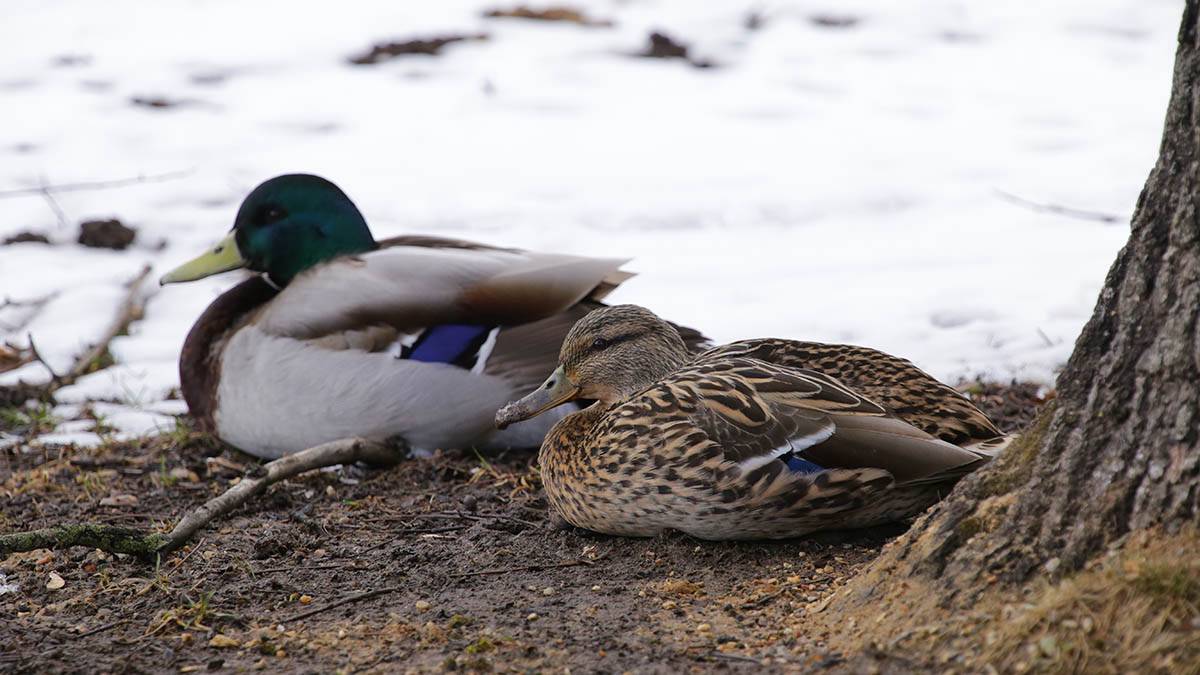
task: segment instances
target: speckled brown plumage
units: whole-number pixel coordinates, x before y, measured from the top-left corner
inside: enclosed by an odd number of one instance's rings
[[[958,478],[988,460],[987,445],[1000,445],[1001,434],[969,401],[901,359],[864,348],[773,340],[755,340],[726,345],[691,358],[671,328],[645,309],[619,305],[595,311],[573,327],[560,353],[560,368],[541,390],[502,410],[497,420],[523,419],[536,413],[546,390],[570,390],[576,398],[596,398],[597,404],[561,420],[548,434],[538,457],[549,502],[572,524],[605,533],[646,537],[671,528],[709,539],[748,539],[798,536],[816,530],[865,526],[912,516],[939,499]],[[814,462],[825,469],[805,474],[788,467],[790,457]]]
[[[959,392],[922,371],[909,361],[868,347],[775,339],[756,339],[732,343],[710,350],[709,357],[721,355],[754,358],[785,366],[811,369],[831,376],[880,405],[890,413],[940,439],[958,445],[992,439],[1003,434],[987,416]]]

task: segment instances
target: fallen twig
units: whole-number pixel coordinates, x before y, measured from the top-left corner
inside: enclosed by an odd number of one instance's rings
[[[536,528],[541,526],[537,523],[514,517],[501,514],[475,514],[458,511],[448,512],[436,512],[412,514],[405,517],[416,518],[441,518],[445,519],[458,518],[476,521],[501,520],[517,523]]]
[[[75,524],[37,530],[0,535],[0,560],[11,553],[30,551],[43,548],[52,549],[80,546],[98,548],[107,552],[143,555],[152,554],[166,539],[161,533],[146,533],[140,530],[119,526],[92,524]]]
[[[69,635],[68,637],[72,639],[79,639],[92,636],[106,631],[129,622],[129,619],[122,619],[98,627],[96,628],[77,635]]]
[[[1079,219],[1110,223],[1128,222],[1129,218],[1107,213],[1074,208],[1050,203],[1039,203],[998,189],[994,191],[1002,198],[1013,203],[1027,207],[1035,211],[1055,214]]]
[[[566,561],[557,563],[537,564],[495,569],[453,574],[449,576],[454,578],[458,578],[489,575],[504,574],[522,571],[533,571],[545,569],[562,568],[578,566],[591,566],[595,564],[595,561],[577,559],[572,561]]]
[[[406,588],[402,586],[393,586],[365,592],[346,597],[323,606],[286,618],[279,620],[283,623],[295,622],[343,605],[389,593],[396,592]]]
[[[706,656],[711,659],[718,660],[722,660],[748,663],[758,665],[762,665],[762,660],[751,657],[736,654],[732,654],[715,651],[710,651]]]
[[[33,360],[41,364],[50,374],[52,383],[57,384],[62,379],[48,362],[42,356],[38,350],[34,341],[31,333],[27,333],[28,348]]]
[[[257,478],[245,478],[221,495],[209,501],[180,520],[168,537],[168,542],[160,548],[160,553],[173,550],[187,541],[197,531],[215,519],[246,503],[252,496],[262,493],[272,484],[314,469],[341,464],[351,464],[358,461],[386,465],[395,463],[401,456],[392,449],[363,439],[354,438],[336,441],[316,446],[272,461],[262,466],[264,474]]]
[[[140,530],[106,525],[86,524],[68,525],[34,531],[0,535],[0,560],[11,553],[46,548],[64,548],[75,546],[98,548],[107,552],[135,554],[144,557],[168,553],[182,547],[198,531],[220,517],[245,504],[250,498],[263,492],[272,484],[318,468],[361,461],[379,465],[393,465],[402,455],[388,446],[357,438],[350,438],[319,445],[272,461],[255,469],[258,477],[246,477],[222,494],[210,500],[182,518],[170,533],[147,533]]]
[[[370,569],[370,565],[364,566],[359,566],[343,564],[327,564],[313,566],[297,565],[268,568],[253,571],[257,574],[261,574],[282,572],[329,570],[333,569],[345,571],[358,571]]]
[[[71,370],[62,378],[63,386],[72,383],[81,376],[88,373],[90,366],[107,351],[112,340],[121,333],[127,330],[132,322],[142,315],[142,307],[140,290],[143,283],[151,273],[151,266],[145,265],[139,273],[127,283],[127,293],[114,319],[97,344],[77,358]]]
[[[37,350],[31,333],[27,337],[31,356],[47,370],[51,378],[49,383],[29,388],[28,398],[39,398],[46,399],[60,388],[71,385],[81,377],[91,372],[94,364],[103,357],[115,337],[127,331],[132,322],[140,318],[142,311],[141,287],[150,274],[152,268],[147,265],[127,283],[127,293],[115,317],[97,343],[78,357],[68,372],[61,374],[55,371]]]
[[[42,184],[36,187],[22,188],[0,191],[0,199],[12,197],[35,195],[43,195],[56,192],[67,192],[116,188],[145,183],[165,181],[184,177],[192,173],[194,169],[189,169],[159,174],[143,175],[127,178],[96,181],[90,181],[53,185]]]

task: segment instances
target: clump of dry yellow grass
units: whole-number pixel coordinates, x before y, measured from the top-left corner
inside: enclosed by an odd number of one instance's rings
[[[1004,618],[986,631],[986,646],[979,661],[1001,672],[1090,673],[1163,673],[1200,675],[1200,536],[1195,529],[1179,534],[1143,533],[1087,569],[1067,579],[1040,587],[1024,605],[1004,607]]]

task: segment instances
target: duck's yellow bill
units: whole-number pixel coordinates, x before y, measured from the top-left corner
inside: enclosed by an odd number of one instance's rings
[[[579,394],[579,388],[567,378],[563,367],[559,366],[538,389],[521,399],[507,405],[497,412],[495,423],[498,429],[503,429],[512,424],[535,417],[545,411],[574,399]]]
[[[172,283],[192,281],[223,272],[244,267],[248,263],[242,256],[236,244],[234,233],[232,232],[209,251],[165,274],[160,280],[161,285]]]

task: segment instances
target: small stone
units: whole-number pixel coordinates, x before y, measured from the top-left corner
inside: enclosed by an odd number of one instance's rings
[[[298,600],[300,604],[304,604],[305,605],[310,604],[314,599],[310,596],[306,594],[300,596]]]
[[[536,613],[529,613],[526,618],[526,620],[530,622],[535,621],[539,619],[539,615]]]
[[[703,633],[707,633],[712,631],[712,626],[708,623],[701,623],[696,626],[696,632]]]
[[[665,610],[671,610],[677,608],[677,603],[671,600],[667,600],[662,603],[661,607]]]
[[[51,571],[47,582],[45,586],[48,590],[58,590],[64,587],[66,582],[60,574],[54,571]]]
[[[276,658],[286,658],[287,654],[285,650],[281,649],[277,649],[275,653]]]
[[[602,588],[598,585],[593,585],[591,588],[592,591],[600,591],[601,589]]]
[[[547,596],[551,596],[555,594],[555,589],[551,587],[546,587],[541,590],[542,595]]]
[[[419,612],[425,612],[429,611],[432,607],[431,603],[425,600],[417,600],[414,605],[415,609]]]

